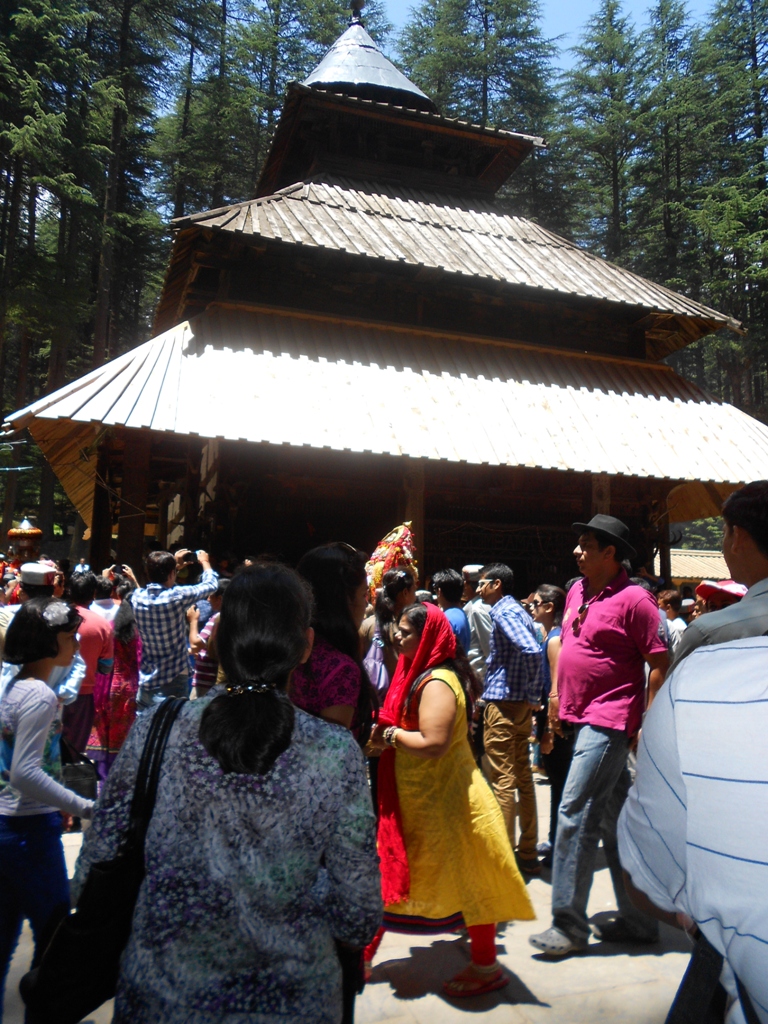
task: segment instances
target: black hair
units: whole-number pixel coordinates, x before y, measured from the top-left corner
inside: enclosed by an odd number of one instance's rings
[[[113,576],[113,588],[115,596],[123,600],[133,591],[134,585],[128,577],[121,574],[115,573]]]
[[[457,640],[456,652],[453,658],[446,659],[441,666],[432,667],[444,667],[455,673],[459,681],[465,696],[468,730],[471,730],[474,706],[482,691],[482,687],[478,678],[470,664],[460,645]],[[405,608],[401,613],[414,628],[421,637],[427,620],[427,610],[425,604],[414,604]],[[411,702],[424,678],[422,674],[413,683],[406,699],[406,709],[410,707]]]
[[[95,577],[95,599],[100,600],[111,598],[114,584],[112,580],[104,576],[100,575]]]
[[[768,558],[768,481],[763,480],[750,483],[730,495],[723,504],[722,513],[725,522],[731,527],[737,526],[749,533],[762,555]]]
[[[60,599],[49,597],[37,597],[24,602],[14,615],[6,632],[4,659],[9,663],[21,665],[47,658],[54,658],[58,653],[58,634],[62,632],[70,632],[80,625],[82,618],[76,610]],[[45,618],[48,608],[53,609],[48,613],[49,619]]]
[[[125,645],[129,644],[135,637],[138,632],[138,628],[135,618],[133,608],[130,601],[123,599],[115,615],[113,622],[113,630],[114,638]]]
[[[454,569],[449,568],[447,569],[439,570],[432,575],[432,586],[435,592],[442,591],[444,599],[452,603],[456,603],[460,601],[462,596],[464,584],[462,575]]]
[[[567,595],[570,591],[573,586],[585,578],[583,576],[579,575],[568,580],[565,585],[564,589]]]
[[[390,569],[383,574],[381,588],[375,599],[375,616],[379,630],[383,633],[385,627],[394,622],[395,614],[395,600],[399,594],[412,588],[415,582],[415,577],[410,570],[403,568]]]
[[[310,550],[298,562],[297,571],[311,585],[314,598],[314,614],[311,622],[317,634],[335,648],[354,660],[360,672],[360,684],[356,709],[359,742],[363,747],[367,743],[372,727],[374,710],[377,705],[376,696],[361,660],[359,634],[351,613],[351,603],[359,587],[367,581],[365,566],[368,555],[344,543],[332,542]]]
[[[513,570],[508,566],[502,563],[492,563],[483,567],[482,572],[482,578],[493,581],[498,580],[502,583],[502,595],[507,596],[513,594],[514,576]]]
[[[97,585],[95,573],[90,572],[85,573],[76,574],[71,577],[69,584],[69,590],[72,601],[76,604],[87,606],[94,600]]]
[[[45,585],[27,584],[20,580],[19,585],[24,591],[28,598],[33,599],[49,598],[53,596],[54,589],[54,585]]]
[[[629,558],[630,554],[629,550],[621,540],[599,530],[594,529],[584,530],[584,534],[590,534],[595,538],[599,552],[605,550],[609,545],[615,548],[614,560],[629,572],[631,572],[631,564],[627,567],[623,562],[629,562]]]
[[[553,622],[555,626],[561,626],[566,596],[566,592],[560,588],[556,586],[548,584],[542,584],[536,588],[535,593],[541,598],[544,603],[552,603],[554,611],[554,617]]]
[[[230,579],[228,578],[222,578],[218,580],[218,585],[216,590],[212,596],[219,596],[223,597],[224,593],[229,585]]]
[[[165,584],[170,574],[176,567],[176,560],[173,554],[167,551],[152,551],[146,556],[145,565],[148,580],[150,583]]]
[[[653,595],[654,592],[653,586],[648,579],[638,576],[633,576],[628,580],[631,584],[639,586]]]
[[[227,679],[228,692],[217,696],[210,702],[201,716],[199,739],[209,754],[217,760],[223,771],[245,774],[265,774],[291,743],[295,713],[286,691],[290,676],[304,655],[312,614],[312,598],[309,587],[294,571],[280,564],[246,567],[233,578],[224,595],[218,629],[218,654]],[[242,687],[240,693],[228,691]]]
[[[663,601],[668,604],[676,613],[680,612],[683,598],[681,593],[676,589],[665,589],[658,593],[657,598],[660,603]]]

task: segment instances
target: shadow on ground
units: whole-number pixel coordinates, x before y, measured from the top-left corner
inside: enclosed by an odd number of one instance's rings
[[[450,999],[443,991],[443,984],[458,973],[466,966],[468,958],[468,947],[465,939],[458,938],[453,940],[437,940],[429,946],[413,946],[407,958],[388,960],[376,965],[372,971],[371,984],[389,983],[395,998],[407,1001],[417,1000],[429,994],[437,995],[447,1003],[473,1013],[485,1013],[496,1006],[504,1004],[522,1004],[549,1006],[536,997],[517,975],[507,969],[510,979],[506,987],[484,996],[467,999]]]
[[[553,957],[541,953],[532,955],[532,959],[542,963],[556,963],[564,959],[579,958],[605,958],[617,956],[644,957],[661,957],[671,953],[691,953],[693,946],[687,935],[681,930],[660,923],[660,935],[658,943],[640,944],[613,942],[592,941],[586,949],[569,954],[565,957]],[[615,919],[617,915],[616,910],[594,914],[589,920],[591,924],[599,925]]]

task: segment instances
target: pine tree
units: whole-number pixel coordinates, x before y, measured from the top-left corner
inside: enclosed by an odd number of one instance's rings
[[[407,74],[435,101],[444,113],[477,123],[544,137],[553,144],[546,151],[534,151],[501,192],[500,199],[508,201],[514,210],[563,233],[569,233],[571,192],[566,186],[570,171],[558,130],[557,99],[553,61],[557,49],[553,42],[545,39],[541,30],[541,7],[535,0],[429,0],[414,9],[398,40],[398,50]]]
[[[228,0],[229,24],[214,61],[199,51],[206,49],[203,43],[190,43],[188,62],[177,73],[174,109],[158,121],[155,154],[161,167],[160,179],[164,204],[172,208],[174,216],[251,198],[276,127],[288,82],[305,78],[345,27],[350,11],[338,0],[331,3],[315,0]],[[389,29],[380,0],[365,6],[366,26],[375,38],[384,38]]]
[[[564,105],[567,133],[579,171],[579,197],[581,201],[581,222],[577,227],[577,233],[610,260],[621,260],[627,246],[627,227],[630,191],[630,164],[636,150],[638,103],[638,42],[633,28],[621,11],[620,0],[601,0],[599,11],[589,21],[581,42],[574,50],[577,57],[576,67],[565,76]]]
[[[638,73],[640,100],[636,119],[637,149],[631,168],[631,181],[634,198],[630,208],[629,228],[631,264],[634,269],[675,289],[700,298],[700,277],[698,261],[698,236],[691,215],[712,142],[711,116],[703,96],[703,81],[698,67],[699,33],[692,29],[683,0],[659,0],[650,12],[650,24],[641,48]]]
[[[745,410],[768,419],[768,297],[768,202],[766,152],[766,121],[768,109],[768,3],[764,0],[723,0],[716,6],[701,45],[700,65],[709,129],[706,163],[703,167],[691,216],[698,232],[698,258],[702,299],[742,321],[749,332],[742,340],[727,334],[699,343],[700,352],[685,353],[677,362],[684,367],[692,359],[698,359],[705,385]]]

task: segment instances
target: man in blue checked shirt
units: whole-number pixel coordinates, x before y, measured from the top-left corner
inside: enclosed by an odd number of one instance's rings
[[[541,649],[536,637],[532,619],[512,595],[514,578],[512,570],[504,564],[495,563],[484,566],[478,585],[478,592],[490,609],[492,630],[483,697],[485,703],[483,767],[501,807],[512,846],[516,853],[520,870],[530,874],[540,874],[537,856],[537,811],[529,748],[533,710],[541,705]],[[520,840],[515,842],[515,814],[520,818]]]
[[[174,555],[166,551],[151,552],[147,557],[145,564],[149,585],[145,588],[137,588],[130,596],[142,644],[137,705],[140,712],[170,696],[188,697],[189,693],[189,664],[187,654],[188,645],[186,611],[194,602],[215,592],[218,586],[218,576],[211,568],[208,554],[200,549],[196,555],[204,571],[197,585],[176,586],[176,574],[189,552],[183,548]]]

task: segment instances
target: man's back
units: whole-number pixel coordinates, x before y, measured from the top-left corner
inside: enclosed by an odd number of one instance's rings
[[[140,682],[143,687],[154,690],[172,682],[175,677],[188,674],[186,609],[197,600],[214,592],[219,584],[214,571],[207,569],[203,574],[199,583],[191,586],[173,586],[167,587],[151,582],[147,587],[134,590],[130,597],[142,642],[142,653],[140,671]]]
[[[621,862],[635,884],[659,909],[691,916],[718,951],[724,954],[755,1002],[768,1003],[768,900],[765,883],[768,836],[768,780],[764,750],[768,721],[768,685],[765,667],[768,656],[768,638],[754,637],[701,648],[673,671],[645,719],[639,751],[636,782],[628,797],[620,825]],[[735,995],[730,972],[723,972],[723,982]],[[739,1014],[728,1020],[743,1020]]]
[[[673,665],[677,665],[698,646],[724,643],[734,640],[763,635],[768,631],[768,578],[760,581],[750,588],[740,602],[718,611],[704,614],[690,623],[682,635],[678,644],[674,651]]]
[[[80,691],[81,696],[93,692],[96,674],[99,669],[99,662],[110,662],[113,657],[113,635],[111,625],[102,617],[83,606],[77,606],[77,611],[83,620],[78,629],[78,633],[80,645],[80,653],[86,666],[86,674],[81,684]],[[103,669],[109,670],[108,665],[102,665]]]

